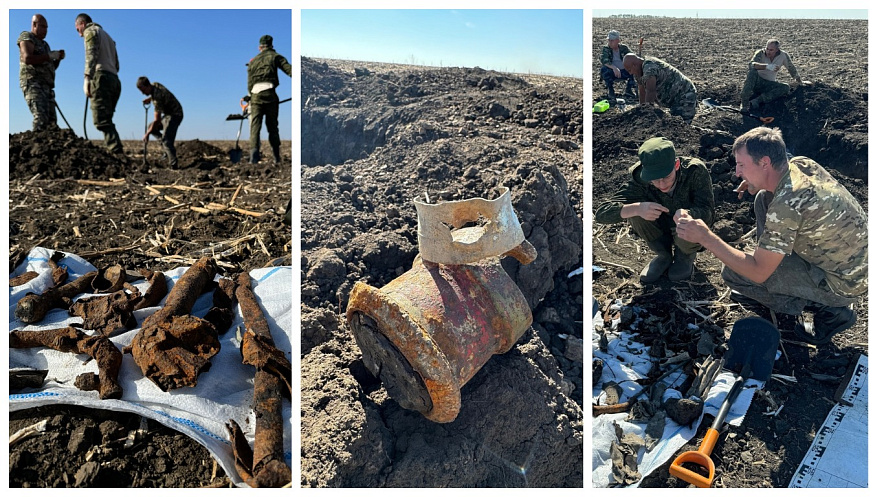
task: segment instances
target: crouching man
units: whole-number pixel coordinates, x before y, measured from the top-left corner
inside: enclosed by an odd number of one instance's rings
[[[856,321],[856,314],[850,305],[868,289],[868,242],[867,215],[855,198],[821,166],[807,157],[788,158],[780,130],[758,127],[737,138],[733,147],[736,164],[736,175],[743,179],[737,191],[754,194],[758,245],[753,253],[745,253],[728,245],[713,233],[704,221],[687,214],[676,215],[677,235],[686,240],[699,243],[725,264],[721,277],[737,296],[748,297],[777,312],[798,315],[805,310],[813,313],[813,329],[810,333],[800,322],[795,331],[803,340],[817,345],[829,342],[834,335],[851,327]]]
[[[714,200],[710,175],[704,163],[699,159],[687,157],[676,157],[673,142],[661,137],[656,137],[648,140],[638,149],[639,161],[630,167],[628,180],[608,201],[603,203],[595,212],[595,221],[604,224],[614,224],[626,220],[641,239],[645,241],[656,256],[641,272],[640,279],[641,283],[654,283],[668,270],[668,278],[673,282],[691,277],[697,252],[703,246],[676,235],[675,217],[684,214],[711,224],[714,218]]]

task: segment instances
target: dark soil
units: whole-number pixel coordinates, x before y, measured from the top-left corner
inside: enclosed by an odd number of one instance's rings
[[[303,58],[302,63],[301,272],[301,485],[307,487],[579,487],[583,485],[582,276],[568,277],[569,272],[582,266],[582,157],[583,119],[582,80],[505,74],[474,68],[428,68]],[[508,258],[502,262],[531,305],[535,321],[510,352],[492,357],[462,389],[462,408],[453,423],[438,424],[400,406],[362,364],[362,355],[343,317],[353,285],[359,280],[379,288],[409,269],[418,252],[416,211],[412,199],[457,200],[475,197],[496,198],[499,185],[509,187],[526,238],[538,249],[538,259],[525,267]]]
[[[757,115],[775,117],[771,126],[780,128],[792,155],[806,155],[823,165],[868,209],[868,85],[866,61],[868,22],[862,21],[813,20],[605,19],[593,19],[595,78],[599,72],[598,55],[608,29],[619,29],[624,44],[637,51],[639,36],[644,36],[643,55],[666,59],[694,81],[701,99],[712,97],[722,104],[739,107],[739,96],[749,59],[770,37],[778,37],[804,79],[812,80],[812,85],[795,88],[788,97],[761,107]],[[797,385],[770,380],[765,388],[783,408],[778,416],[763,416],[767,404],[754,401],[742,426],[730,428],[729,436],[722,436],[712,454],[717,474],[713,487],[786,487],[835,401],[834,393],[854,356],[868,353],[868,297],[863,297],[857,306],[857,325],[837,335],[831,344],[813,348],[798,344],[792,330],[796,317],[775,315],[782,334],[784,358],[778,361],[774,372],[797,377]],[[700,111],[690,127],[659,108],[637,107],[629,100],[624,112],[615,107],[606,113],[593,115],[593,152],[592,189],[594,209],[625,182],[627,168],[637,160],[637,148],[648,138],[665,135],[675,143],[677,154],[702,158],[712,174],[717,212],[713,230],[724,240],[740,248],[752,248],[752,242],[741,238],[756,226],[750,198],[737,199],[731,145],[735,137],[762,123],[736,113],[710,109]],[[721,265],[708,251],[699,253],[693,278],[688,282],[641,286],[637,275],[652,256],[646,246],[623,225],[595,225],[593,229],[593,264],[606,269],[593,275],[593,293],[604,309],[615,297],[641,306],[683,332],[672,335],[666,346],[675,353],[685,350],[697,357],[695,343],[701,333],[708,332],[720,342],[737,319],[754,314],[772,320],[769,309],[731,305],[700,306],[698,310],[711,318],[706,321],[686,308],[684,301],[718,300],[728,291],[720,276]],[[688,484],[668,475],[668,462],[643,479],[641,487],[684,487]],[[834,51],[859,64],[847,77],[843,71],[819,61]],[[683,449],[695,450],[712,419],[706,418],[697,433],[701,434]],[[594,102],[605,98],[604,84],[595,84],[593,90]],[[646,329],[645,339],[650,343],[660,336]],[[699,330],[689,331],[687,323],[699,324]],[[721,304],[733,304],[724,297]]]
[[[205,142],[198,140],[178,142],[179,170],[168,169],[159,145],[152,141],[144,162],[142,142],[125,142],[125,159],[108,153],[99,142],[89,142],[64,129],[44,132],[26,132],[10,136],[9,179],[10,273],[15,269],[33,247],[40,246],[80,255],[97,267],[119,264],[128,269],[145,268],[162,271],[193,264],[200,250],[213,246],[222,271],[228,275],[270,265],[291,265],[291,227],[283,223],[283,214],[291,195],[291,142],[283,143],[283,165],[263,161],[256,166],[241,162],[233,165],[227,154],[235,142]],[[117,439],[140,426],[141,418],[135,415],[67,406],[50,406],[10,413],[9,433],[42,420],[49,420],[46,432],[10,447],[10,486],[15,487],[177,487],[228,486],[231,482],[201,444],[152,420],[147,422],[148,436],[129,448]],[[264,156],[271,156],[266,142]],[[190,207],[209,210],[198,212]]]

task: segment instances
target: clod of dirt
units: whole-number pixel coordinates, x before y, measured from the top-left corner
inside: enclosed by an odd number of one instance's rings
[[[664,403],[664,407],[667,415],[677,423],[681,425],[689,425],[701,415],[702,415],[703,403],[692,399],[683,399],[669,398]]]

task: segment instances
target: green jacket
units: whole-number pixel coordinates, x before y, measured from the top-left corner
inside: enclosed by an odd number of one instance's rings
[[[714,199],[710,175],[704,163],[699,159],[687,157],[680,157],[680,167],[676,177],[676,183],[671,194],[662,192],[648,182],[644,182],[640,177],[642,167],[639,161],[629,168],[629,179],[610,199],[599,206],[595,213],[595,221],[604,224],[612,224],[626,221],[620,215],[621,208],[627,204],[646,201],[656,202],[668,208],[670,217],[679,209],[688,209],[692,218],[701,219],[710,227],[714,220]]]
[[[268,102],[279,98],[275,94],[275,89],[279,84],[277,70],[282,69],[290,78],[292,74],[292,67],[286,58],[276,52],[271,48],[267,48],[254,57],[248,64],[248,91],[253,102]],[[252,94],[252,89],[255,84],[266,82],[272,83],[273,90],[262,91],[256,94]]]
[[[601,50],[600,61],[603,67],[604,65],[612,63],[613,59],[613,51],[606,43]],[[620,54],[622,59],[626,55],[632,52],[627,45],[620,43],[619,48]]]
[[[150,84],[153,88],[151,98],[155,110],[164,116],[172,116],[183,117],[183,109],[180,103],[174,95],[164,86],[156,81]]]

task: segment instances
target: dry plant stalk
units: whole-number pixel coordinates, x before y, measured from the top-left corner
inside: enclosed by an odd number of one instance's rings
[[[10,333],[10,348],[21,348],[46,347],[63,352],[71,352],[79,354],[87,354],[97,362],[99,372],[98,376],[99,382],[98,390],[101,399],[118,399],[122,397],[122,389],[117,380],[122,361],[122,354],[107,337],[98,335],[94,336],[87,335],[82,331],[72,326],[58,329],[30,331],[14,330]]]
[[[239,302],[246,331],[243,337],[242,349],[243,363],[256,366],[254,394],[254,406],[256,418],[254,451],[235,454],[238,472],[249,485],[255,487],[281,487],[291,482],[291,470],[284,462],[283,441],[282,396],[291,397],[291,364],[283,352],[276,348],[266,320],[251,289],[251,280],[248,273],[241,273],[237,280],[236,297]],[[232,419],[227,426],[236,451],[248,450],[248,445],[235,437],[242,432]],[[251,467],[243,465],[247,460],[252,460]]]
[[[189,315],[194,304],[204,289],[212,282],[217,270],[214,259],[206,257],[191,266],[179,279],[170,292],[164,306],[146,319],[128,347],[124,348],[123,352],[132,354],[134,360],[145,375],[164,391],[185,386],[195,386],[199,374],[211,367],[209,360],[220,350],[216,327],[208,321]]]

